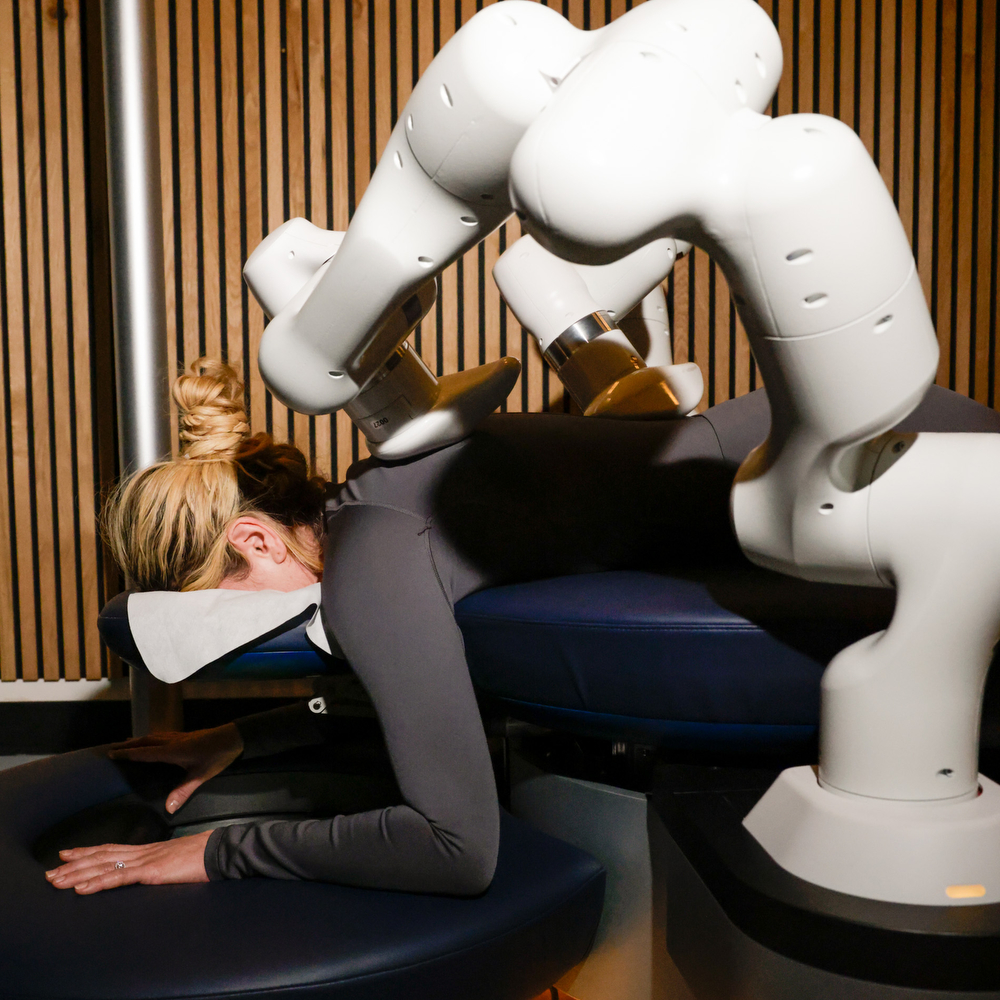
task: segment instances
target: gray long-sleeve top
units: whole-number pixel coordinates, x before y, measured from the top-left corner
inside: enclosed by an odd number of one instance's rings
[[[493,876],[498,846],[499,814],[491,762],[452,607],[461,597],[488,585],[605,568],[658,568],[733,558],[737,551],[728,522],[728,492],[735,468],[708,419],[699,416],[680,421],[636,422],[515,414],[492,417],[471,439],[432,454],[390,466],[369,460],[356,467],[328,505],[322,611],[325,623],[368,692],[379,718],[404,804],[330,819],[261,821],[216,829],[208,843],[205,862],[211,879],[261,876],[325,880],[361,886],[468,895],[484,891]],[[302,705],[238,722],[249,756],[321,740],[320,722]]]

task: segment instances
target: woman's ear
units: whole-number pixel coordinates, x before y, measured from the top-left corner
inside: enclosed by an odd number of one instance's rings
[[[227,541],[247,560],[249,571],[233,576],[227,576],[218,585],[221,589],[290,591],[311,585],[318,581],[319,575],[299,562],[282,537],[267,521],[251,516],[241,516],[232,521],[226,532]]]
[[[227,529],[227,538],[230,543],[250,564],[252,568],[262,562],[269,561],[278,564],[284,562],[289,553],[285,543],[271,527],[259,519],[249,516],[243,516],[234,520]]]

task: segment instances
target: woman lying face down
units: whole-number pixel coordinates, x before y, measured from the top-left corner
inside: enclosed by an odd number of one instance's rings
[[[291,591],[318,582],[322,573],[321,529],[326,482],[309,474],[304,455],[291,445],[275,443],[266,434],[250,435],[243,402],[243,387],[235,371],[223,363],[200,358],[172,386],[178,407],[182,450],[178,459],[153,465],[122,482],[104,507],[104,536],[133,591],[222,589]],[[207,881],[203,857],[210,832],[153,845],[110,845],[61,851],[65,864],[46,874],[53,885],[87,894],[123,884]],[[172,763],[186,768],[186,780],[168,796],[167,811],[174,814],[198,786],[227,767],[244,750],[239,728],[232,724],[188,735],[165,733],[129,741],[112,751],[112,757]]]
[[[107,507],[104,533],[133,590],[189,591],[216,588],[287,591],[315,584],[322,572],[320,532],[324,516],[333,527],[322,588],[323,623],[329,640],[337,640],[375,705],[402,802],[381,808],[323,819],[249,821],[154,845],[105,845],[62,852],[63,865],[47,874],[53,886],[88,893],[132,883],[184,882],[257,876],[318,880],[375,888],[467,895],[482,893],[493,878],[499,842],[499,810],[489,753],[452,608],[452,596],[443,587],[428,540],[429,516],[414,507],[413,482],[431,487],[451,449],[392,468],[367,463],[328,501],[325,482],[311,476],[299,450],[249,433],[238,376],[227,366],[202,360],[173,387],[181,415],[182,454],[178,459],[138,473],[117,490]],[[312,714],[305,702],[200,732],[153,735],[117,746],[111,755],[136,761],[170,762],[186,769],[185,781],[167,795],[167,812],[175,813],[198,786],[242,756],[248,758],[322,742],[337,717]],[[386,475],[379,497],[368,503],[365,494],[371,473]],[[163,621],[175,628],[177,618],[169,608]]]
[[[317,526],[324,515],[322,622],[332,649],[339,646],[375,707],[400,795],[401,804],[333,818],[239,823],[161,845],[124,848],[113,845],[68,852],[51,878],[58,886],[88,892],[127,883],[258,876],[320,880],[374,888],[467,895],[483,892],[492,880],[499,846],[499,810],[491,760],[453,606],[472,591],[503,584],[599,570],[632,569],[686,573],[740,557],[729,523],[728,492],[744,446],[723,450],[727,420],[709,415],[674,421],[622,421],[529,414],[496,414],[462,442],[405,462],[360,462],[325,502],[322,483],[309,478],[303,457],[294,449],[249,436],[238,381],[232,371],[206,364],[178,384],[185,454],[174,463],[141,473],[119,491],[108,510],[107,534],[134,588],[175,590],[228,587],[288,589],[314,583],[320,573]],[[336,717],[312,715],[304,703],[200,733],[149,737],[123,745],[116,754],[134,760],[169,761],[187,768],[186,780],[167,797],[173,813],[200,783],[235,760],[323,741],[322,728]],[[758,435],[749,434],[748,448],[767,434],[766,403]]]

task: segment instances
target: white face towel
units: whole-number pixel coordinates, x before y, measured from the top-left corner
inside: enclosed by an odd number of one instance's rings
[[[175,683],[186,679],[206,665],[276,629],[311,608],[315,610],[306,628],[306,636],[319,650],[342,658],[342,652],[330,642],[323,627],[320,614],[321,584],[316,583],[294,591],[246,591],[222,589],[184,592],[148,592],[131,594],[128,599],[129,624],[133,638],[147,668],[154,677],[167,683]]]

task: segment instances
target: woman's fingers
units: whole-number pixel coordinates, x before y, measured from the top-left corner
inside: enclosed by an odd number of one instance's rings
[[[167,796],[166,809],[168,813],[175,813],[202,783],[224,770],[242,753],[243,745],[238,728],[231,723],[216,728],[188,733],[169,733],[139,738],[115,746],[109,753],[110,758],[149,763],[157,762],[174,764],[187,769],[186,779]]]
[[[71,849],[59,852],[64,864],[45,873],[49,881],[61,888],[72,888],[96,876],[114,871],[130,870],[141,864],[143,855],[150,845],[123,845],[109,844],[96,847]],[[117,865],[124,865],[118,869]]]
[[[191,795],[209,776],[198,776],[196,777],[190,777],[168,795],[165,807],[168,814],[174,814],[181,806],[183,806]]]
[[[229,762],[217,761],[202,769],[193,769],[189,771],[186,780],[169,793],[164,807],[169,815],[175,813],[203,783],[221,772]]]
[[[117,868],[118,862],[108,860],[99,862],[89,860],[80,866],[61,872],[47,873],[52,884],[58,888],[80,888],[85,886],[95,879],[116,877],[128,872],[130,877],[136,873],[137,867],[130,867],[126,864],[124,868]]]
[[[106,844],[96,846],[75,848],[60,850],[58,855],[65,860],[73,860],[83,858],[103,852],[135,853],[143,850],[147,845],[133,845]]]
[[[64,888],[74,888],[78,894],[92,894],[103,890],[143,882],[143,868],[129,868],[127,865],[124,869],[106,868],[88,873],[86,878],[78,879],[72,885],[68,884],[59,887]]]

